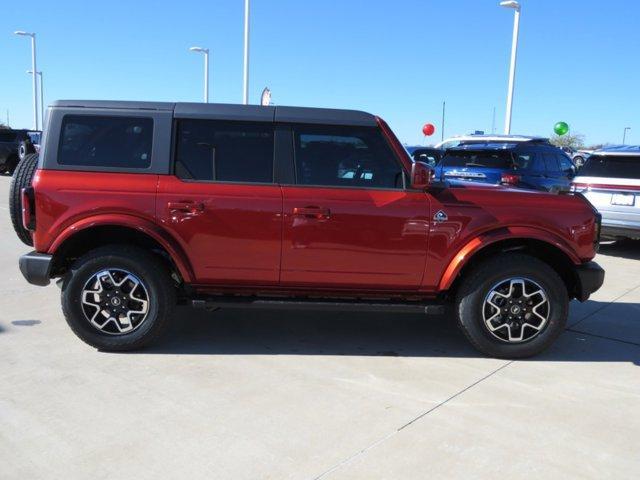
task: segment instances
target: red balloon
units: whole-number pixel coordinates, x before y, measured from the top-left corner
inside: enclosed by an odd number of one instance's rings
[[[425,136],[432,136],[435,131],[435,126],[432,124],[428,123],[423,126],[422,131]]]

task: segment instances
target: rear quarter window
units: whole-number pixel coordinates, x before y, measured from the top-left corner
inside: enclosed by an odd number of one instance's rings
[[[640,156],[617,156],[591,155],[579,172],[579,176],[621,178],[640,179]]]
[[[144,117],[104,116],[82,115],[67,115],[63,118],[57,160],[60,165],[83,167],[100,167],[145,169],[151,166],[151,155],[153,136],[153,119]]]

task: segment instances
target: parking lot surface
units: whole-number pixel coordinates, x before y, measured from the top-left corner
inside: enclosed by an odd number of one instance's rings
[[[597,260],[608,271],[604,287],[584,304],[573,302],[568,329],[547,353],[526,361],[509,361],[486,358],[475,352],[447,317],[428,318],[418,315],[236,311],[201,312],[182,307],[169,335],[154,347],[137,353],[117,354],[97,352],[75,337],[62,318],[58,287],[38,288],[26,283],[18,270],[17,257],[28,250],[13,233],[6,204],[10,178],[0,176],[0,479],[68,478],[372,479],[463,478],[637,478],[640,474],[640,241],[603,245]]]

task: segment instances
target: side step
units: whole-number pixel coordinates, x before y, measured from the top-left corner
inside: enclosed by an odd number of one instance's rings
[[[341,301],[314,299],[295,299],[248,297],[211,297],[203,299],[194,299],[190,302],[194,308],[214,310],[222,308],[248,308],[290,310],[341,311],[378,312],[419,313],[430,315],[441,315],[445,313],[445,305],[441,303],[415,303],[409,302],[405,303],[374,301]]]

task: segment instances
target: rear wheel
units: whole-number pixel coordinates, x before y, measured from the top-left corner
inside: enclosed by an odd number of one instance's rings
[[[122,351],[139,349],[150,344],[162,335],[172,318],[176,302],[176,292],[168,272],[160,260],[147,251],[134,247],[113,245],[99,248],[79,258],[71,268],[63,284],[61,296],[63,311],[68,324],[77,336],[89,345],[104,351]]]
[[[33,242],[30,232],[22,226],[22,208],[21,197],[22,189],[31,186],[34,174],[37,167],[38,159],[38,154],[29,154],[23,160],[19,162],[14,172],[10,187],[9,202],[9,211],[13,227],[19,239],[27,245],[32,246]]]
[[[500,358],[521,358],[536,355],[548,347],[566,327],[569,300],[565,284],[559,276],[550,266],[534,257],[517,253],[510,253],[492,257],[473,268],[462,281],[456,300],[456,311],[460,328],[477,350],[487,355]]]
[[[31,154],[36,153],[34,145],[29,141],[27,140],[23,140],[22,142],[21,140],[18,150],[18,156],[20,161],[24,160],[25,159],[27,155]]]

